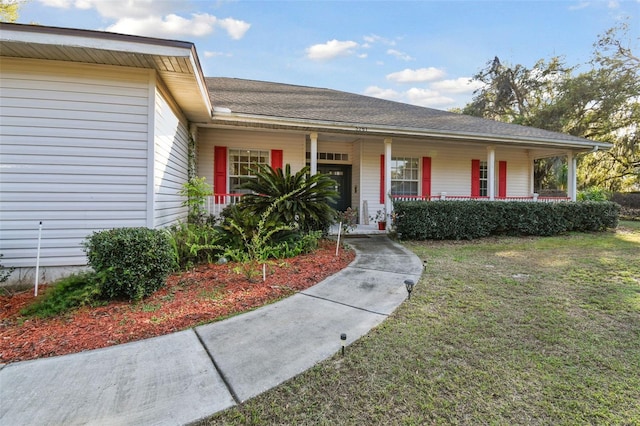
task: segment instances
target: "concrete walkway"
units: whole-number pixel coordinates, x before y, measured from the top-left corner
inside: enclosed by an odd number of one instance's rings
[[[247,400],[293,377],[341,350],[340,334],[346,333],[349,345],[386,319],[406,297],[404,279],[419,280],[423,266],[418,257],[384,236],[360,236],[346,240],[357,251],[357,257],[347,268],[304,291],[274,304],[219,322],[164,336],[76,354],[8,364],[0,369],[0,425],[149,425],[179,425],[193,422]]]

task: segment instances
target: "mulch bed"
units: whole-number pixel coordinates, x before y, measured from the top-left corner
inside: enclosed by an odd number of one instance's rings
[[[190,271],[170,276],[166,286],[142,301],[135,303],[119,301],[98,307],[84,307],[63,316],[47,319],[27,318],[20,315],[20,310],[35,300],[32,290],[12,295],[0,296],[0,362],[5,363],[61,355],[99,348],[166,334],[228,317],[272,302],[312,286],[347,266],[356,257],[352,250],[340,250],[339,255],[335,257],[335,242],[322,241],[318,250],[313,253],[271,262],[267,266],[267,277],[263,282],[261,272],[250,281],[237,264],[218,265],[214,264],[200,266]],[[42,295],[48,286],[42,286]]]

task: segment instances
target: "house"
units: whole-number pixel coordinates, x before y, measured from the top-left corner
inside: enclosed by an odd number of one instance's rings
[[[87,262],[81,243],[91,232],[116,227],[164,227],[187,217],[178,192],[188,176],[190,166],[213,185],[212,210],[233,201],[243,181],[250,178],[250,164],[265,163],[278,167],[289,163],[295,171],[309,164],[313,173],[327,173],[335,180],[340,196],[337,208],[358,207],[362,224],[373,211],[390,208],[391,196],[421,199],[471,197],[494,199],[528,198],[533,196],[533,161],[540,158],[565,154],[569,160],[569,198],[576,200],[575,156],[597,149],[608,149],[607,144],[538,129],[518,126],[327,89],[227,78],[204,78],[194,44],[186,42],[65,28],[1,23],[0,28],[0,248],[3,266],[18,266],[18,279],[35,266],[39,223],[43,222],[40,262],[44,280],[51,280]]]

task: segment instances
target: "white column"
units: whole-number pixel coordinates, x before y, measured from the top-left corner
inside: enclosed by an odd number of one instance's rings
[[[490,200],[494,201],[495,197],[495,147],[489,146],[487,149],[487,169],[488,173],[487,180],[487,194]]]
[[[385,198],[384,209],[386,215],[390,215],[392,210],[392,202],[389,196],[391,192],[391,168],[392,146],[392,138],[384,138],[385,165],[384,163],[385,171],[385,182],[384,186],[385,190]],[[387,230],[390,225],[387,219]]]
[[[567,194],[571,201],[576,201],[577,193],[577,166],[577,157],[570,150],[567,154],[567,163],[568,167],[567,180]]]
[[[317,175],[317,151],[318,133],[311,133],[310,136],[310,175]]]

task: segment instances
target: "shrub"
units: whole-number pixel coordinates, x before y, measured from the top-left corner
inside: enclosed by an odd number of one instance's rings
[[[190,179],[182,185],[182,189],[179,191],[179,195],[187,198],[181,205],[189,208],[188,219],[188,223],[201,223],[206,222],[208,213],[205,209],[206,197],[213,194],[211,186],[206,182],[206,178],[202,177],[195,177]]]
[[[176,256],[176,261],[179,267],[183,269],[187,269],[199,264],[215,262],[224,250],[223,241],[223,235],[221,231],[212,225],[207,223],[186,223],[182,222],[172,226],[168,229]]]
[[[101,288],[103,296],[110,298],[127,298],[131,300],[140,300],[165,285],[166,278],[175,266],[175,258],[176,254],[172,246],[169,233],[164,230],[154,230],[146,228],[118,228],[99,232],[94,232],[84,243],[89,265],[104,278]]]
[[[21,310],[22,315],[44,318],[55,316],[73,309],[84,306],[96,306],[102,304],[100,300],[101,292],[101,284],[102,280],[98,274],[94,272],[83,272],[85,273],[74,274],[64,278],[59,281],[53,286],[46,290],[41,299]]]
[[[402,234],[402,238],[419,240],[430,239],[473,239],[493,235],[525,235],[548,236],[571,231],[600,231],[618,226],[619,205],[611,202],[553,203],[492,202],[480,201],[439,201],[433,202],[399,201],[394,203],[397,232]]]
[[[15,269],[14,267],[5,267],[0,264],[0,283],[6,282],[9,278]],[[0,255],[0,260],[5,255],[1,254]]]
[[[321,174],[309,176],[309,167],[305,167],[295,174],[291,174],[291,168],[288,163],[284,169],[275,169],[267,165],[259,165],[255,172],[256,178],[249,181],[242,187],[254,192],[243,196],[238,204],[238,209],[250,211],[257,216],[261,216],[277,200],[286,195],[286,199],[276,205],[271,212],[271,219],[287,225],[297,227],[303,232],[318,230],[327,230],[335,219],[335,211],[329,204],[338,196],[334,189],[335,183],[329,176]]]
[[[610,199],[610,195],[605,189],[597,187],[592,187],[578,192],[577,197],[577,201],[606,201]]]

